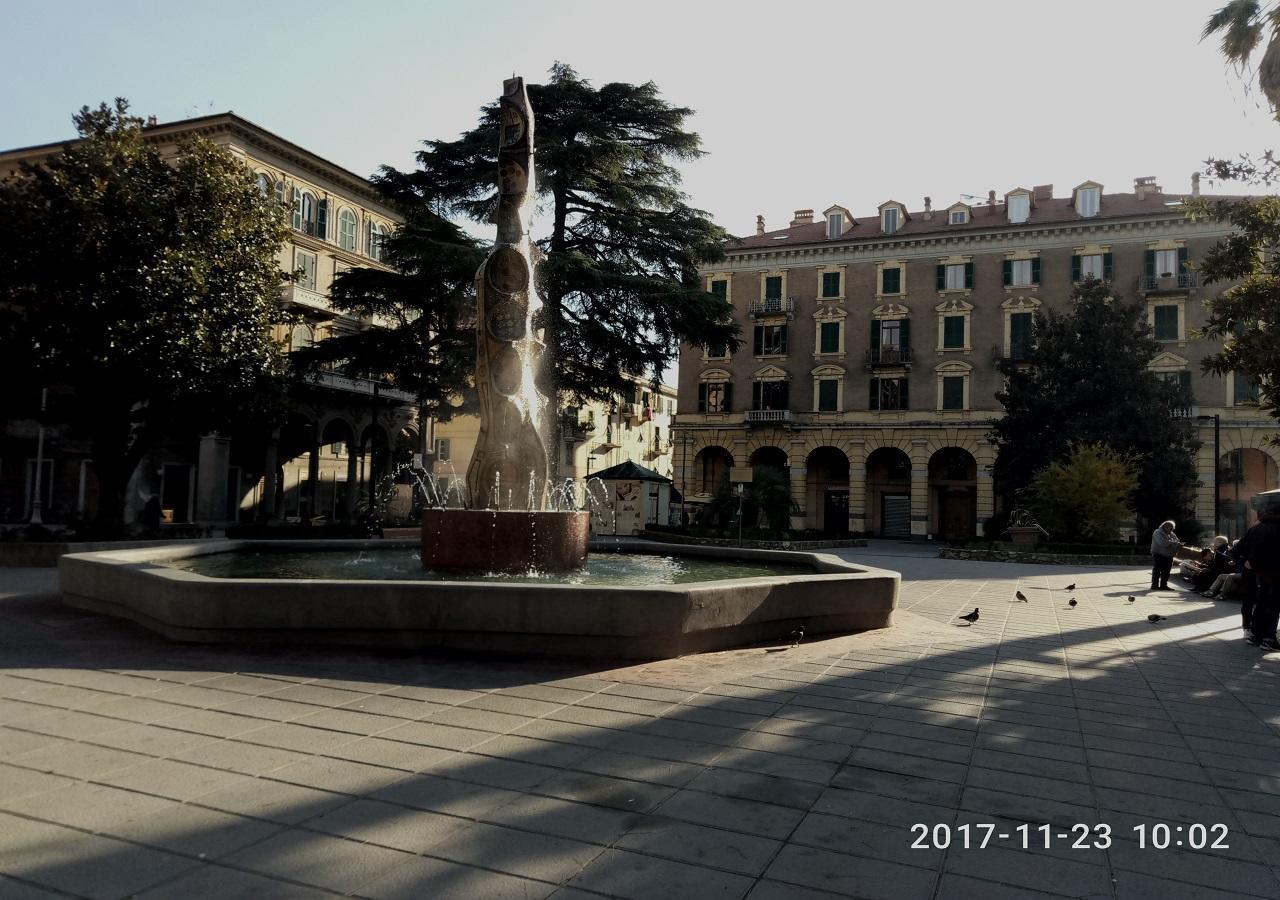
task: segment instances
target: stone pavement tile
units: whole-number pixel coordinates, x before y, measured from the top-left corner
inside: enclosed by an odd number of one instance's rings
[[[909,775],[959,783],[963,783],[967,769],[965,765],[955,762],[948,762],[930,758],[901,754],[870,747],[859,747],[852,751],[847,760],[847,765],[904,775]]]
[[[383,716],[350,709],[320,709],[308,713],[293,720],[293,724],[313,728],[318,728],[364,736],[376,734],[404,724],[406,720],[399,717]]]
[[[1186,777],[1165,777],[1169,773],[1165,764],[1159,761],[1150,761],[1147,772],[1142,773],[1098,766],[1091,766],[1094,784],[1099,787],[1112,788],[1217,805],[1222,802],[1222,795],[1208,781],[1200,767],[1188,767],[1183,771],[1175,773]]]
[[[1144,739],[1140,736],[1133,736],[1133,730],[1109,728],[1097,734],[1087,731],[1083,735],[1084,746],[1090,750],[1127,754],[1140,757],[1145,755],[1177,762],[1196,763],[1196,756],[1180,735],[1162,735],[1154,739]]]
[[[493,786],[513,790],[529,790],[560,773],[561,769],[475,753],[455,753],[430,765],[429,770],[432,775]]]
[[[834,787],[876,793],[891,797],[942,806],[955,806],[960,797],[961,785],[913,775],[906,775],[851,765],[843,766],[831,782]]]
[[[925,741],[951,744],[965,748],[971,747],[974,739],[974,731],[970,729],[961,729],[893,719],[881,716],[874,721],[871,727],[873,733],[889,734],[901,737],[913,738]]]
[[[1238,818],[1225,807],[1187,800],[1098,786],[1094,789],[1098,805],[1103,811],[1103,818],[1106,819],[1106,811],[1111,810],[1144,816],[1151,821],[1167,821],[1192,823],[1219,822],[1234,825]]]
[[[148,695],[150,699],[177,706],[201,709],[209,709],[244,699],[241,694],[193,685],[183,684],[167,685],[159,690]]]
[[[603,845],[578,841],[494,825],[479,823],[436,844],[430,850],[431,856],[461,863],[482,866],[518,876],[556,883],[569,879],[603,851]]]
[[[607,750],[592,753],[572,763],[569,767],[581,771],[654,783],[674,787],[682,787],[703,771],[702,766]]]
[[[1222,788],[1219,792],[1227,805],[1232,809],[1263,813],[1280,816],[1280,797],[1270,793],[1255,791],[1228,789]]]
[[[664,786],[597,775],[574,772],[563,772],[538,785],[538,793],[563,799],[619,809],[630,812],[649,812],[674,792],[674,788]]]
[[[779,841],[694,824],[651,814],[615,842],[617,847],[703,866],[708,866],[748,875],[757,875],[763,870],[781,846]]]
[[[976,748],[984,748],[1008,753],[1061,760],[1065,762],[1080,763],[1085,762],[1085,751],[1078,746],[1066,746],[1027,738],[1019,734],[1012,734],[988,729],[984,724],[983,730],[979,732],[976,742]]]
[[[194,860],[50,824],[0,813],[0,871],[20,879],[85,897],[111,899],[127,896],[200,865]]]
[[[1241,895],[1228,890],[1223,890],[1156,877],[1148,874],[1117,870],[1115,874],[1116,878],[1116,896],[1124,900],[1241,900]],[[1272,893],[1264,896],[1275,898],[1276,894]]]
[[[5,801],[5,808],[15,813],[91,831],[108,831],[111,824],[141,815],[158,814],[175,804],[171,801],[134,792],[86,782],[76,782],[57,790],[25,797],[19,800]]]
[[[517,685],[503,688],[487,696],[492,698],[507,697],[518,699],[529,699],[557,705],[571,705],[589,696],[590,692],[576,690],[545,684],[534,683],[525,685]]]
[[[1051,893],[1030,890],[1025,887],[1016,887],[948,872],[943,874],[934,900],[1014,900],[1062,900],[1063,894]],[[1053,887],[1046,884],[1040,887]]]
[[[343,705],[338,709],[412,721],[427,718],[433,713],[447,707],[443,705],[430,703],[424,701],[377,694],[365,694]]]
[[[492,787],[423,775],[412,775],[375,792],[374,798],[410,807],[467,817],[478,817],[507,804],[522,796],[518,793]]]
[[[218,689],[251,696],[255,696],[275,692],[290,686],[291,682],[237,673],[226,673],[217,675],[195,682],[203,687]]]
[[[586,700],[578,704],[563,707],[536,721],[547,721],[562,722],[620,731],[626,731],[639,729],[654,721],[651,717],[631,713],[585,705]]]
[[[601,692],[585,696],[575,704],[575,709],[591,709],[612,711],[634,716],[653,717],[662,715],[673,707],[671,701],[655,700]],[[560,710],[555,710],[546,714],[555,716]],[[571,712],[567,714],[571,717],[576,714]]]
[[[860,746],[867,748],[939,760],[946,762],[966,763],[971,756],[971,746],[967,744],[960,744],[903,736],[875,731],[868,731]]]
[[[249,779],[248,775],[165,759],[154,759],[117,773],[96,779],[106,784],[183,801],[194,799],[206,793],[235,785]]]
[[[403,776],[403,772],[347,760],[314,757],[272,771],[267,777],[273,780],[341,793],[357,795],[371,793],[400,780]]]
[[[305,820],[299,827],[417,854],[471,826],[470,820],[430,812],[375,800],[361,799]]]
[[[285,824],[294,824],[351,801],[348,796],[260,778],[243,780],[231,786],[199,796],[198,805],[228,812]]]
[[[712,768],[704,771],[688,784],[689,788],[714,794],[751,799],[807,811],[825,788],[820,784],[755,774],[729,769]]]
[[[501,900],[541,900],[555,889],[554,885],[436,859],[413,858],[391,872],[359,887],[359,895],[377,900]]]
[[[1092,804],[1093,799],[1089,784],[1036,775],[1027,775],[975,766],[969,769],[967,785],[1063,802],[1087,806]]]
[[[709,825],[774,839],[785,839],[805,815],[801,810],[749,799],[710,795],[696,791],[684,790],[676,793],[662,804],[657,811],[662,816],[700,824]]]
[[[296,751],[301,753],[312,754],[322,753],[329,749],[354,741],[358,738],[350,733],[333,731],[288,723],[272,723],[251,731],[236,735],[236,740],[246,743]]]
[[[307,754],[279,748],[266,747],[236,740],[217,740],[173,753],[174,760],[250,775],[264,774],[287,765],[311,758]]]
[[[1268,766],[1269,774],[1259,774],[1253,771],[1230,771],[1209,767],[1204,768],[1210,782],[1222,788],[1251,792],[1259,792],[1272,795],[1280,795],[1280,775],[1275,766]]]
[[[637,755],[698,765],[708,765],[724,751],[726,746],[649,734],[625,732],[620,734],[614,733],[613,739],[603,746],[608,749]]]
[[[501,693],[488,693],[469,701],[460,708],[485,710],[497,713],[503,713],[517,716],[523,719],[538,718],[560,709],[567,704],[563,702],[550,702],[528,697],[511,696]]]
[[[862,820],[867,820],[904,828],[917,822],[930,824],[949,823],[955,819],[957,810],[948,806],[938,806],[904,800],[861,791],[832,788],[824,792],[814,805],[811,811]]]
[[[1083,783],[1088,783],[1088,769],[1085,765],[1053,758],[1047,758],[1006,752],[982,747],[974,749],[972,766],[1005,772],[1018,773],[1025,776],[1036,776]]]
[[[50,747],[61,742],[62,738],[3,727],[0,727],[0,760],[8,759],[42,747]]]
[[[17,766],[0,764],[0,806],[5,806],[22,798],[59,790],[76,783],[74,779]]]
[[[325,750],[325,756],[408,772],[423,771],[453,755],[456,751],[373,737],[360,739]]]
[[[637,825],[642,819],[641,814],[628,812],[548,797],[533,795],[523,795],[512,802],[482,815],[485,821],[500,825],[593,843],[608,844]]]
[[[617,741],[628,734],[611,729],[558,721],[545,718],[532,720],[515,733],[517,736],[577,746],[601,748]]]
[[[777,715],[798,717],[797,711],[807,709],[816,711],[810,715],[825,714],[826,718],[854,726],[863,726],[869,724],[869,720],[880,714],[883,704],[879,702],[872,702],[805,693],[797,694]]]
[[[100,831],[105,835],[195,857],[214,859],[264,839],[282,830],[284,826],[187,804],[172,803],[159,811],[132,815],[107,824]]]
[[[339,896],[326,890],[287,883],[263,876],[212,864],[203,866],[136,896],[138,900],[169,900],[180,897],[184,900],[324,900]]]
[[[469,750],[491,738],[494,733],[470,729],[457,728],[428,721],[407,723],[378,734],[383,739],[400,741],[451,750]]]
[[[433,714],[430,719],[430,723],[501,734],[513,732],[526,724],[534,717],[508,714],[475,707],[469,704],[464,706],[449,707]]]
[[[55,900],[55,898],[65,898],[64,894],[21,882],[0,873],[0,896],[8,900]]]
[[[927,900],[931,895],[936,878],[935,870],[885,861],[850,856],[825,850],[789,844],[783,848],[765,873],[770,879],[870,900]]]
[[[790,838],[790,843],[819,848],[856,856],[887,860],[934,869],[941,863],[943,851],[939,849],[911,849],[915,836],[908,827],[821,813],[809,813]],[[928,821],[929,826],[939,823]]]
[[[166,757],[186,749],[210,743],[218,739],[207,736],[177,731],[154,725],[139,725],[134,727],[111,732],[94,738],[93,742],[98,745],[154,757]]]
[[[218,737],[229,738],[244,734],[264,727],[263,720],[230,714],[209,709],[194,709],[181,715],[166,719],[164,724],[167,728]]]
[[[813,741],[825,746],[832,745],[840,747],[847,753],[850,746],[860,743],[867,732],[864,728],[849,727],[844,725],[826,724],[811,722],[805,720],[779,716],[768,719],[761,723],[757,730],[748,734],[762,736],[767,734]]]
[[[778,710],[770,721],[777,721],[781,719],[798,720],[818,725],[831,725],[862,730],[869,726],[879,712],[879,707],[875,708],[866,713],[853,713],[842,710],[801,704],[793,701]]]
[[[746,900],[837,900],[843,895],[768,880],[759,880],[747,896]]]
[[[734,689],[725,690],[724,685],[713,685],[702,693],[689,696],[682,703],[687,707],[713,708],[717,710],[747,714],[759,717],[769,717],[778,711],[790,698],[781,698],[755,694],[747,696]]]
[[[706,704],[691,703],[668,707],[662,717],[672,721],[679,721],[737,729],[741,731],[747,731],[755,727],[773,712],[747,712]]]
[[[74,778],[91,778],[103,776],[147,762],[149,757],[122,751],[80,743],[67,743],[52,747],[39,748],[13,758],[12,762],[17,765]]]
[[[291,685],[272,692],[270,696],[275,699],[289,701],[313,706],[338,707],[362,700],[369,696],[368,691],[353,691],[309,683]]]
[[[481,696],[481,692],[472,690],[426,685],[399,685],[384,691],[382,695],[430,702],[436,704],[451,706],[466,702]]]
[[[761,751],[739,747],[731,747],[717,757],[715,763],[717,767],[730,768],[760,774],[820,784],[828,783],[840,767],[838,763],[799,757],[777,752]]]
[[[1113,841],[1109,854],[1113,868],[1143,873],[1167,879],[1234,891],[1240,894],[1267,897],[1280,896],[1280,881],[1268,866],[1235,859],[1222,858],[1206,851],[1180,850],[1174,847],[1156,851],[1149,843],[1145,849],[1127,838]]]
[[[1073,897],[1105,899],[1111,897],[1111,877],[1106,867],[1059,856],[1006,847],[987,846],[983,849],[952,849],[947,855],[944,871],[978,878],[995,880],[1001,883],[1034,890],[1050,888]]]
[[[739,728],[705,724],[670,718],[649,720],[639,729],[641,733],[668,737],[683,740],[728,746],[732,746],[742,737],[744,730]]]
[[[43,714],[38,714],[29,719],[24,717],[22,727],[27,731],[75,740],[91,740],[102,734],[117,730],[134,727],[136,723],[72,710],[57,710],[49,709]]]
[[[187,712],[188,708],[180,705],[163,702],[149,697],[115,696],[109,695],[110,699],[96,704],[93,708],[94,714],[141,724],[160,723]]]
[[[729,900],[741,897],[751,885],[751,879],[744,876],[639,854],[620,849],[609,849],[601,854],[569,883],[573,886],[631,900],[651,900],[657,885],[664,900]]]
[[[574,767],[578,762],[599,752],[593,748],[526,737],[522,733],[495,736],[474,748],[471,752],[518,761],[523,763],[562,768]]]
[[[1068,828],[1077,823],[1092,825],[1105,820],[1105,815],[1101,816],[1094,807],[1069,804],[1040,798],[970,786],[965,788],[961,799],[960,808],[970,812],[981,813],[1033,824],[1045,823]]]
[[[344,893],[349,892],[409,861],[413,856],[401,851],[296,829],[283,832],[222,858],[219,862],[254,871],[267,876],[295,881]]]

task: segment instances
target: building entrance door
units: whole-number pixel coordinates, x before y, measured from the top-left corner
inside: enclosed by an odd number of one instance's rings
[[[896,538],[911,538],[910,519],[910,494],[891,495],[883,494],[881,502],[882,506],[881,510],[882,536]]]
[[[976,520],[976,495],[971,491],[953,491],[942,491],[940,497],[939,538],[943,540],[953,540],[966,539],[974,536]]]
[[[849,494],[848,490],[827,490],[824,494],[822,529],[827,534],[843,534],[848,530]]]

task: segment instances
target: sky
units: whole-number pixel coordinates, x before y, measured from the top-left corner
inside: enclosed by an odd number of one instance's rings
[[[794,210],[840,204],[862,217],[890,198],[918,210],[927,194],[942,209],[963,196],[1052,183],[1058,197],[1089,178],[1111,190],[1131,190],[1134,177],[1153,176],[1170,192],[1185,192],[1202,159],[1275,147],[1280,127],[1219,56],[1215,41],[1198,42],[1204,21],[1224,0],[1022,2],[713,2],[706,0],[475,2],[232,0],[200,5],[130,0],[112,2],[0,0],[0,54],[10,78],[0,97],[0,149],[69,138],[71,114],[81,106],[124,95],[136,113],[165,121],[229,110],[364,176],[385,164],[407,169],[424,138],[451,139],[474,125],[479,107],[499,94],[502,80],[515,72],[536,83],[555,61],[567,62],[592,83],[654,81],[669,102],[695,110],[687,126],[701,135],[706,156],[681,166],[690,201],[733,234],[753,234],[757,213],[773,228],[786,226]]]

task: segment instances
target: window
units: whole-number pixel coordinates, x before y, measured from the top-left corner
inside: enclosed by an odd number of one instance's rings
[[[891,207],[882,210],[882,230],[884,234],[888,235],[896,233],[900,226],[900,210],[895,207]]]
[[[954,264],[945,266],[945,289],[950,290],[958,290],[963,289],[972,284],[972,275],[966,280],[966,274],[972,271],[969,265],[961,264]]]
[[[949,214],[949,224],[955,225],[962,224],[967,224],[969,221],[969,215],[968,210],[952,210]]]
[[[900,267],[887,267],[882,269],[881,276],[881,294],[901,294],[901,277],[902,271]]]
[[[1099,211],[1099,188],[1080,188],[1076,194],[1076,210],[1081,217],[1089,217],[1096,216]]]
[[[1177,249],[1155,250],[1155,270],[1154,274],[1158,277],[1168,277],[1180,272]]]
[[[901,347],[902,320],[881,320],[879,325],[880,348],[886,350],[895,350]]]
[[[824,272],[822,275],[822,297],[826,298],[839,297],[841,276],[839,272]]]
[[[1033,328],[1034,314],[1029,312],[1011,313],[1009,318],[1010,328],[1010,349],[1009,358],[1016,360],[1024,360],[1029,359],[1033,345]]]
[[[265,198],[271,195],[273,188],[273,184],[271,178],[265,173],[258,173],[256,180],[259,192]]]
[[[755,356],[776,355],[787,355],[787,325],[781,324],[779,325],[758,325],[754,327],[754,334],[753,351]]]
[[[1010,261],[1010,268],[1011,274],[1009,284],[1013,286],[1028,286],[1032,284],[1032,260],[1027,259],[1025,260],[1014,260]]]
[[[299,286],[314,291],[316,287],[316,255],[302,250],[295,250],[295,268],[298,272],[296,282]]]
[[[436,457],[438,461],[450,461],[451,440],[447,438],[438,438],[436,441]]]
[[[965,376],[944,376],[942,380],[942,410],[964,410],[964,400]]]
[[[871,378],[869,384],[869,409],[874,410],[904,410],[908,408],[908,380],[904,378]]]
[[[704,382],[699,384],[698,406],[697,411],[701,413],[721,413],[731,411],[731,383],[725,382]]]
[[[769,276],[765,278],[765,299],[770,300],[781,300],[782,296],[782,286],[783,280],[782,276]]]
[[[821,412],[833,412],[838,411],[838,403],[840,383],[838,379],[821,379],[818,383],[818,399],[817,410]]]
[[[325,238],[328,203],[324,200],[317,201],[316,197],[308,191],[300,191],[294,188],[294,203],[292,217],[292,227],[298,231],[321,238]]]
[[[388,233],[386,228],[379,223],[369,222],[366,252],[368,256],[375,261],[383,261],[385,249],[384,245]]]
[[[1191,384],[1191,373],[1186,370],[1177,370],[1173,371],[1159,371],[1154,373],[1158,380],[1174,388],[1174,407],[1183,415],[1189,415],[1193,399]]]
[[[1233,375],[1233,405],[1256,405],[1259,400],[1259,392],[1257,382],[1244,373],[1236,372]]]
[[[1180,340],[1179,318],[1179,309],[1177,305],[1161,305],[1153,307],[1153,326],[1154,338],[1159,341],[1175,341]]]
[[[1089,277],[1107,281],[1112,280],[1112,253],[1107,253],[1096,254],[1074,255],[1072,261],[1072,282],[1079,282]]]
[[[836,212],[828,214],[827,219],[827,235],[828,239],[837,239],[842,235],[844,228],[844,218],[843,213]]]
[[[819,353],[840,353],[840,337],[841,325],[837,322],[822,322],[819,327]]]
[[[340,211],[338,223],[339,227],[338,243],[342,249],[353,252],[356,250],[357,234],[357,220],[355,214],[350,210],[345,208]]]
[[[724,279],[717,279],[710,282],[710,293],[720,300],[727,301],[728,295],[728,281]]]
[[[729,357],[728,344],[713,344],[708,346],[706,353],[706,358],[711,359],[724,359]]]
[[[753,383],[753,410],[789,410],[789,382],[780,380],[778,381],[757,381]]]
[[[965,315],[950,315],[943,318],[943,349],[963,349],[965,345]]]
[[[1007,215],[1010,223],[1022,223],[1028,221],[1030,209],[1030,196],[1024,193],[1010,194],[1007,200]]]
[[[298,324],[292,329],[290,337],[290,351],[304,350],[313,346],[314,340],[313,332],[311,328],[304,324]]]

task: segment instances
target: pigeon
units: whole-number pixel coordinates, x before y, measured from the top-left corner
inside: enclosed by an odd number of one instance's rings
[[[1157,623],[1165,619],[1166,617],[1153,613],[1147,616],[1147,620],[1152,623]]]
[[[969,614],[958,616],[958,618],[967,622],[971,625],[979,619],[979,609],[975,607],[975,609]]]
[[[791,632],[792,644],[793,647],[797,646],[803,641],[805,634],[805,630],[803,625],[799,626]]]
[[[1136,601],[1136,597],[1133,595],[1128,595],[1127,600],[1129,603],[1133,603]]]
[[[1015,596],[1019,602],[1028,602],[1028,599],[1025,595],[1020,589],[1015,592]]]
[[[1063,589],[1067,592],[1071,592],[1076,589],[1076,585],[1077,584],[1073,583],[1068,585]]]
[[[1069,607],[1074,608],[1077,606],[1078,602],[1073,596],[1068,602]]]

